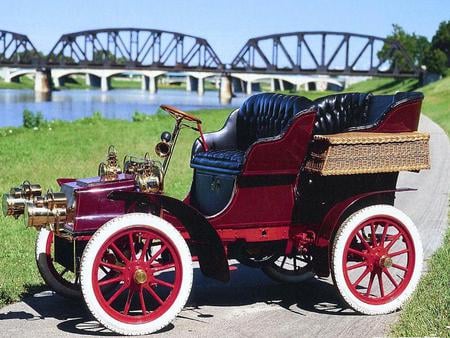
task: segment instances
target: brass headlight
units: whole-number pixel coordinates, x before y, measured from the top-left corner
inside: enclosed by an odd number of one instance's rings
[[[4,216],[12,216],[17,218],[24,213],[25,207],[27,203],[31,203],[34,198],[40,198],[42,191],[40,184],[32,184],[26,180],[21,186],[11,188],[9,194],[4,194],[2,197],[2,208]]]

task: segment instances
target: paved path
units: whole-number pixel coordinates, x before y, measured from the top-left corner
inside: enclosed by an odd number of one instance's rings
[[[370,337],[384,335],[389,325],[396,319],[397,314],[381,316],[365,316],[356,314],[350,309],[342,308],[334,288],[329,280],[315,279],[300,285],[282,285],[274,283],[267,278],[258,270],[239,266],[231,275],[231,283],[226,285],[203,278],[197,269],[195,270],[193,291],[187,306],[173,323],[157,336],[172,337],[287,337],[349,337]],[[447,137],[439,127],[426,118],[421,122],[421,129],[432,133],[431,146],[432,170],[424,171],[419,174],[410,173],[402,174],[398,187],[416,187],[420,191],[398,194],[396,205],[407,213],[417,224],[423,240],[426,258],[430,256],[440,245],[447,225],[448,194],[450,187],[450,145]],[[21,302],[0,309],[0,336],[20,336],[47,337],[75,335],[113,335],[101,327],[89,315],[82,302],[76,303],[68,301],[47,290]]]

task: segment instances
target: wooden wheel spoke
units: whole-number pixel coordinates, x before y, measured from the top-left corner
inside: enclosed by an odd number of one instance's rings
[[[388,252],[392,247],[402,235],[401,231],[400,233],[399,231],[391,240],[387,246],[385,248]]]
[[[371,272],[370,277],[369,283],[367,289],[366,294],[364,294],[368,297],[370,296],[370,292],[372,287],[375,275],[375,273],[373,272]]]
[[[378,278],[378,280],[380,291],[381,297],[384,297],[384,287],[382,278],[382,274],[381,272],[377,274]]]
[[[283,259],[280,267],[281,267],[282,269],[285,264],[287,259],[287,255],[286,257],[285,255]]]
[[[134,243],[133,234],[131,231],[128,235],[130,250],[131,254],[131,258],[132,260],[136,260],[136,253]]]
[[[371,229],[372,245],[372,247],[376,247],[378,244],[377,245],[376,234],[376,230],[377,226],[372,223],[370,225]]]
[[[163,301],[153,289],[149,286],[145,286],[145,288],[156,301],[161,305],[164,303]]]
[[[398,287],[398,283],[396,282],[394,278],[388,270],[389,269],[384,269],[383,271],[387,276],[391,282],[396,288]]]
[[[405,250],[401,250],[393,253],[389,253],[389,256],[392,257],[407,253],[409,253],[409,249],[403,249]]]
[[[147,263],[149,265],[150,265],[164,252],[167,248],[166,244],[162,245],[160,249],[151,257]]]
[[[367,263],[365,261],[361,261],[363,262],[360,262],[351,266],[346,268],[347,270],[348,271],[359,268],[365,266],[367,266]]]
[[[105,267],[109,268],[113,270],[119,271],[123,271],[124,269],[125,268],[111,263],[101,261],[100,264],[100,268]],[[102,269],[104,272],[106,271]],[[105,272],[108,273],[108,271]]]
[[[174,287],[174,285],[168,282],[155,278],[154,277],[154,282],[158,283],[157,284],[165,286],[173,289]]]
[[[371,248],[370,246],[361,233],[358,231],[356,234],[359,239],[366,249],[370,249]]]
[[[124,284],[108,299],[107,304],[109,305],[116,300],[118,296],[119,296],[127,289],[127,285],[125,284]]]
[[[380,242],[380,246],[384,247],[384,244],[389,226],[386,222],[383,228],[383,231]]]
[[[149,250],[149,245],[151,241],[151,239],[147,238],[142,237],[144,238],[142,239],[145,239],[145,244],[144,244],[140,258],[140,261],[144,261],[145,257],[146,259],[148,248]]]
[[[163,271],[170,269],[174,267],[174,264],[172,263],[168,264],[167,264],[152,268],[152,272],[155,273]]]
[[[350,253],[357,255],[361,257],[365,257],[365,254],[362,252],[352,248],[349,248],[348,251]]]
[[[392,264],[392,268],[393,267],[400,270],[407,272],[409,270],[405,267],[401,266],[397,264]]]
[[[128,263],[129,261],[129,260],[117,246],[113,241],[110,245],[111,248],[115,253],[117,255],[121,258],[124,263]]]
[[[352,284],[355,288],[363,279],[364,279],[369,272],[369,268],[366,268],[359,278]]]
[[[101,287],[107,285],[115,283],[122,281],[123,281],[123,276],[121,275],[119,276],[114,278],[106,279],[108,280],[99,281],[98,285]]]
[[[128,315],[128,313],[130,309],[132,299],[134,294],[134,289],[133,291],[130,287],[128,294],[125,304],[124,309],[123,311],[124,315]]]
[[[146,306],[143,291],[144,293],[144,289],[142,287],[139,291],[139,297],[142,313],[144,315],[146,314],[147,310],[146,311]]]

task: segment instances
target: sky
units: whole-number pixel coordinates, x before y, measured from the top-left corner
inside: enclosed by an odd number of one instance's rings
[[[450,0],[421,0],[389,0],[356,1],[344,0],[335,1],[321,0],[279,0],[275,1],[249,0],[206,1],[202,0],[165,0],[161,1],[113,0],[66,1],[34,0],[3,0],[4,5],[0,15],[0,29],[26,34],[38,50],[48,53],[62,34],[90,29],[122,27],[151,28],[178,32],[206,38],[223,62],[229,63],[249,38],[263,35],[288,32],[321,30],[350,32],[384,37],[392,31],[392,24],[398,24],[410,33],[415,33],[431,39],[441,21],[450,20]]]

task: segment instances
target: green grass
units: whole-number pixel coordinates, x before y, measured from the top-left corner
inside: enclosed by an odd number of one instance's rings
[[[113,144],[118,149],[120,161],[126,153],[143,157],[146,151],[154,155],[154,147],[162,130],[172,130],[173,120],[164,114],[158,114],[143,122],[132,122],[116,120],[87,119],[69,123],[57,122],[44,129],[36,131],[22,128],[0,129],[0,161],[2,165],[0,179],[0,193],[7,192],[11,186],[19,184],[25,179],[41,184],[45,189],[50,188],[57,189],[56,177],[88,177],[96,175],[99,162],[104,161],[108,145]],[[30,289],[34,289],[42,284],[34,260],[34,243],[37,231],[24,228],[23,217],[17,220],[0,216],[0,307],[8,303],[19,300]],[[192,170],[189,166],[190,148],[197,134],[189,129],[184,129],[180,135],[167,177],[166,183],[167,193],[181,199],[189,189]],[[197,114],[204,122],[204,129],[210,131],[219,129],[223,124],[230,110],[201,111]]]
[[[18,82],[6,82],[2,79],[0,79],[0,89],[33,89],[34,87],[34,80],[26,76],[23,76],[19,77]]]
[[[449,311],[450,307],[450,270],[449,266],[450,262],[450,232],[448,231],[444,240],[444,244],[433,256],[428,262],[428,273],[422,278],[414,295],[400,314],[400,318],[392,328],[391,335],[400,337],[409,336],[421,337],[426,336],[450,337],[450,315]]]

